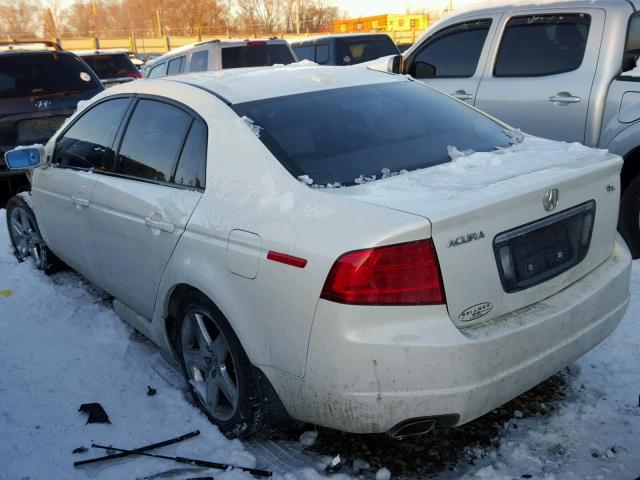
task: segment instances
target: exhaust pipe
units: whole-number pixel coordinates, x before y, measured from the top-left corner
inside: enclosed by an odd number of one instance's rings
[[[398,424],[387,432],[388,435],[395,439],[403,439],[408,437],[426,434],[432,432],[437,424],[446,428],[454,427],[458,422],[459,418],[459,414],[446,415],[429,417],[420,417],[406,420]]]

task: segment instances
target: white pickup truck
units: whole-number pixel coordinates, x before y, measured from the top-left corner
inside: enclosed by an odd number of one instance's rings
[[[429,28],[412,48],[388,63],[392,72],[409,74],[530,134],[606,149],[625,158],[621,181],[621,207],[619,227],[635,258],[640,256],[640,68],[634,70],[640,51],[640,0],[575,0],[551,2],[502,2],[498,0],[457,11]]]

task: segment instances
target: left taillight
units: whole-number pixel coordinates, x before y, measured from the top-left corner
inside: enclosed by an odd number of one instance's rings
[[[128,72],[127,77],[139,79],[143,78],[143,76],[142,74],[138,72],[133,72],[135,73],[129,73]]]
[[[369,249],[355,251],[347,253],[338,258],[330,270],[321,294],[321,298],[339,303],[359,305],[433,305],[446,303],[438,261],[432,240],[423,240]]]

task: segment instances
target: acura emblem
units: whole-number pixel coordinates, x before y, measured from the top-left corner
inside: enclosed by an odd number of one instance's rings
[[[46,108],[50,106],[51,105],[51,101],[47,100],[39,100],[35,102],[34,103],[35,107],[38,108]]]
[[[543,200],[543,205],[545,210],[549,212],[553,210],[557,207],[559,199],[559,193],[558,189],[554,188],[545,193]]]

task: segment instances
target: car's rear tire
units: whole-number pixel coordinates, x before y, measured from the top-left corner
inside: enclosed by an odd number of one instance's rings
[[[228,322],[214,304],[201,294],[193,293],[183,300],[176,328],[176,344],[178,356],[190,391],[197,405],[220,430],[228,437],[244,437],[258,432],[264,427],[265,407],[260,385],[255,371],[239,341]]]
[[[6,216],[7,226],[14,255],[21,262],[25,261],[30,257],[35,267],[47,274],[53,273],[59,270],[63,264],[50,250],[47,246],[42,237],[33,211],[28,203],[21,196],[17,195],[10,198],[7,204],[6,211]]]
[[[627,187],[622,195],[620,209],[618,229],[625,240],[631,252],[633,259],[640,258],[640,177],[636,177]]]

